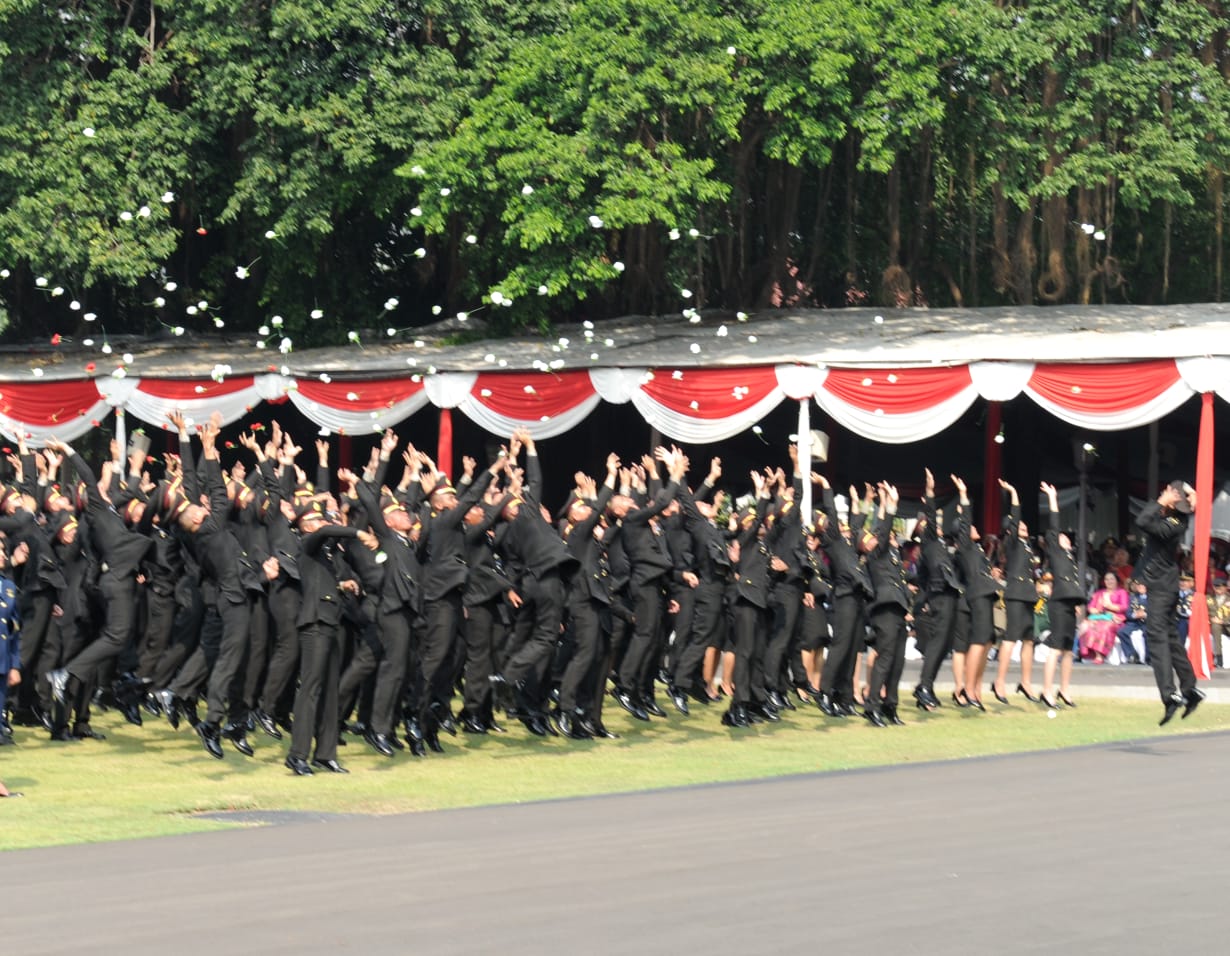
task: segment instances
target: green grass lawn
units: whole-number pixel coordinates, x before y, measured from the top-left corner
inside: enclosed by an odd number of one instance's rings
[[[946,707],[933,715],[909,710],[907,727],[876,729],[861,720],[834,721],[823,718],[814,708],[787,713],[783,722],[735,732],[719,725],[720,709],[695,706],[691,717],[637,723],[613,705],[607,708],[608,726],[623,739],[581,742],[533,738],[516,722],[506,722],[508,734],[443,739],[447,752],[418,760],[400,752],[395,759],[382,758],[353,737],[340,755],[351,774],[296,778],[282,766],[287,746],[257,732],[250,737],[258,754],[245,759],[227,745],[224,761],[211,760],[187,726],[174,733],[164,721],[148,719],[144,728],[128,726],[116,712],[97,715],[94,727],[108,734],[106,742],[51,743],[42,731],[17,727],[18,746],[0,748],[0,780],[27,795],[21,800],[0,800],[0,849],[112,840],[224,828],[235,824],[200,819],[196,812],[223,810],[294,810],[382,814],[618,792],[884,765],[1062,748],[1108,741],[1230,728],[1230,705],[1205,704],[1193,718],[1158,729],[1158,703],[1085,699],[1076,710],[1063,709],[1053,718],[1029,704],[996,705],[983,715]]]

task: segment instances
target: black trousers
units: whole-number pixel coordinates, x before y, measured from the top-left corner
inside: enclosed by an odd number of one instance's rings
[[[147,586],[144,591],[145,618],[144,633],[139,641],[137,677],[152,681],[157,671],[159,663],[169,647],[175,623],[177,605],[174,592],[162,593]]]
[[[565,587],[557,571],[553,570],[538,578],[527,576],[522,582],[520,593],[524,601],[518,617],[518,630],[526,626],[525,638],[505,666],[503,674],[511,682],[524,681],[537,688],[550,665],[559,634],[565,606]]]
[[[299,652],[299,638],[296,620],[302,596],[297,584],[289,581],[277,581],[269,597],[269,606],[273,631],[273,646],[259,704],[261,710],[269,714],[280,713],[283,709],[284,697],[294,678],[298,666]]]
[[[249,626],[251,616],[249,602],[233,603],[220,593],[216,603],[216,609],[221,625],[217,656],[210,674],[207,689],[206,723],[220,724],[225,716],[236,723],[247,719],[247,709],[243,702],[243,667],[247,654]]]
[[[574,712],[580,708],[583,700],[589,696],[588,689],[592,687],[593,677],[601,647],[601,604],[588,597],[578,597],[569,604],[573,650],[561,679],[559,704],[561,712]]]
[[[104,602],[104,621],[102,631],[97,639],[70,660],[67,666],[68,673],[83,684],[95,680],[101,668],[121,655],[133,635],[136,616],[136,583],[134,577],[121,577],[110,572],[104,572],[99,578],[99,586]]]
[[[632,589],[635,622],[631,640],[624,653],[619,672],[619,683],[622,688],[634,693],[641,692],[644,675],[651,663],[651,659],[658,644],[664,605],[664,596],[662,580],[656,579]]]
[[[849,701],[853,699],[853,675],[859,647],[858,630],[864,626],[865,598],[860,594],[835,597],[832,618],[833,637],[825,667],[822,674],[820,691],[827,695]]]
[[[693,593],[694,597],[690,631],[685,642],[676,653],[673,680],[676,687],[687,689],[699,684],[703,680],[701,670],[706,649],[711,646],[721,646],[721,627],[724,615],[724,583],[719,580],[702,580]]]
[[[794,644],[802,607],[802,589],[798,587],[781,587],[775,590],[771,604],[772,626],[766,647],[764,665],[766,688],[780,692],[785,689],[786,664],[791,648]]]
[[[1146,646],[1158,689],[1164,703],[1176,693],[1175,677],[1178,676],[1178,692],[1185,695],[1195,688],[1197,681],[1183,641],[1178,636],[1177,590],[1173,588],[1147,588],[1148,612],[1146,620]]]
[[[884,605],[871,609],[870,622],[874,636],[877,655],[872,671],[867,707],[878,708],[882,705],[896,708],[898,701],[898,687],[903,670],[906,635],[905,610],[895,605]],[[881,702],[881,690],[884,694]]]
[[[394,611],[387,611],[379,615],[376,623],[383,651],[376,670],[376,679],[372,705],[371,726],[375,732],[390,736],[397,721],[406,682],[411,642],[411,623],[410,612],[404,608]]]
[[[501,598],[491,600],[466,607],[463,628],[465,646],[464,685],[463,696],[465,713],[478,718],[491,715],[492,699],[491,675],[498,672],[496,657],[497,634],[503,631],[504,627],[501,615]]]
[[[919,684],[923,687],[932,688],[944,661],[952,650],[959,596],[955,591],[946,590],[941,592],[935,592],[929,595],[927,601],[930,611],[930,634],[924,650],[924,657]]]
[[[339,629],[335,626],[318,622],[300,629],[300,681],[294,704],[294,719],[288,756],[306,760],[315,739],[315,758],[321,760],[336,760],[339,735],[338,691],[341,650]]]
[[[764,663],[766,636],[769,620],[768,612],[741,598],[737,598],[733,610],[733,621],[735,632],[734,703],[764,702],[766,695],[766,685]]]
[[[454,645],[458,637],[462,620],[462,590],[458,588],[443,596],[427,602],[425,610],[426,624],[420,647],[424,688],[423,698],[420,702],[420,708],[425,715],[433,701],[447,701],[452,696],[452,666]]]
[[[269,660],[270,648],[271,625],[268,598],[267,593],[254,594],[250,603],[251,610],[248,632],[248,646],[243,668],[243,693],[242,698],[246,707],[250,710],[258,705]]]
[[[37,591],[30,595],[22,607],[21,656],[22,683],[18,688],[18,699],[22,706],[29,707],[39,701],[45,710],[50,706],[50,684],[41,678],[49,670],[61,666],[58,641],[52,653],[46,647],[52,623],[52,610],[57,600],[53,591]]]

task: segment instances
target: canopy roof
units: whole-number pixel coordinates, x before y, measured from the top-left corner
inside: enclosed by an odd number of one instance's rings
[[[227,423],[241,418],[259,403],[289,401],[324,430],[369,433],[395,424],[427,405],[458,409],[486,429],[501,435],[526,426],[539,438],[561,434],[578,425],[600,401],[633,403],[643,417],[670,438],[693,442],[719,441],[750,427],[785,398],[812,398],[832,419],[873,440],[898,443],[920,440],[948,428],[977,398],[1005,402],[1023,393],[1062,419],[1089,429],[1119,430],[1159,419],[1197,392],[1216,392],[1230,401],[1230,305],[1047,307],[950,310],[781,310],[747,318],[724,312],[671,318],[639,318],[563,327],[553,336],[443,344],[481,322],[452,320],[417,332],[416,341],[378,341],[379,332],[360,334],[360,345],[279,354],[277,336],[262,350],[245,341],[167,339],[155,342],[112,339],[109,355],[62,348],[35,352],[10,348],[0,358],[0,430],[41,440],[52,433],[69,440],[89,430],[113,406],[153,425],[164,425],[166,412],[177,408],[199,420],[218,410]]]

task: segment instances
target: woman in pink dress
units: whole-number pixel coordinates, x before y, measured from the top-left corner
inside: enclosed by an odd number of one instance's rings
[[[1104,575],[1102,588],[1094,592],[1088,605],[1088,615],[1080,634],[1079,643],[1082,659],[1087,659],[1096,664],[1104,663],[1106,656],[1115,645],[1116,631],[1125,620],[1129,604],[1129,596],[1115,572],[1111,571]]]

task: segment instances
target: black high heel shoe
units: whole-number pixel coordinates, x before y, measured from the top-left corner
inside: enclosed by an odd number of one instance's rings
[[[1024,688],[1023,684],[1019,683],[1016,687],[1016,692],[1025,697],[1030,703],[1038,703],[1038,697],[1032,695]]]
[[[1053,710],[1057,708],[1057,704],[1046,697],[1045,693],[1043,693],[1038,695],[1038,701],[1044,706]]]
[[[993,694],[997,701],[1002,704],[1006,704],[1009,702],[1007,697],[999,692],[994,682],[991,686]]]
[[[964,708],[970,706],[970,701],[965,691],[961,690],[952,694],[953,703],[960,708]]]
[[[966,698],[969,706],[981,712],[985,712],[987,710],[981,700],[970,697],[966,693]]]
[[[1056,696],[1058,701],[1071,708],[1076,708],[1076,703],[1070,699],[1063,693],[1059,692]]]

